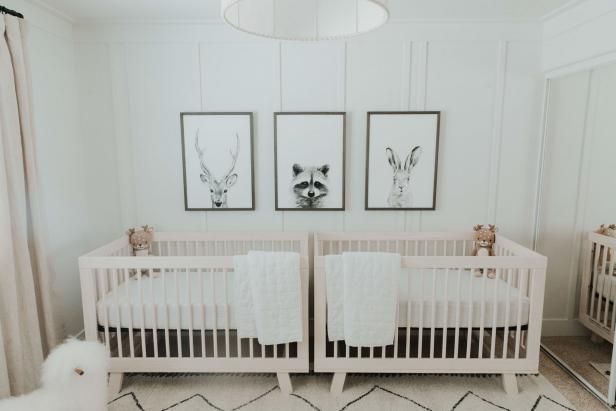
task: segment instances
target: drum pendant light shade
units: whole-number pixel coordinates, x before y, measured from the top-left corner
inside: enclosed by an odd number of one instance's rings
[[[283,40],[320,40],[345,38],[368,32],[385,24],[389,16],[385,0],[222,0],[221,11],[223,20],[228,24],[241,31],[260,36]]]

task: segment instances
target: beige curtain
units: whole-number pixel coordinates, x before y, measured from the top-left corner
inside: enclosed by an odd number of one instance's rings
[[[34,389],[38,382],[40,366],[45,352],[57,342],[51,298],[51,271],[48,263],[44,239],[36,164],[33,130],[29,68],[24,47],[25,21],[12,16],[0,15],[0,91],[0,398],[10,395],[18,395]]]

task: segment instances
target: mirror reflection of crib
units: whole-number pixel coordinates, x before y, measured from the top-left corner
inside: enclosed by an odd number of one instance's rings
[[[582,261],[583,261],[582,278],[580,292],[579,319],[582,324],[591,331],[590,340],[598,345],[604,342],[614,343],[616,324],[616,238],[594,232],[589,232],[584,241]],[[589,362],[591,366],[609,380],[607,394],[607,402],[614,406],[616,394],[616,353],[612,345],[612,352],[611,361],[607,363],[599,362]]]

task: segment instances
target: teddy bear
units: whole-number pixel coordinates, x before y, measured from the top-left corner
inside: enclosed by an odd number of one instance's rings
[[[137,230],[133,228],[131,228],[127,231],[128,239],[133,251],[134,256],[145,256],[149,255],[153,238],[153,227],[148,225],[144,225],[141,230]]]
[[[487,228],[482,225],[474,225],[474,244],[472,252],[472,256],[493,256],[495,255],[493,246],[496,240],[496,234],[497,230],[495,225],[489,225]],[[496,273],[494,269],[488,269],[487,277],[492,279],[496,277]],[[483,269],[477,269],[475,275],[479,277],[483,275]]]

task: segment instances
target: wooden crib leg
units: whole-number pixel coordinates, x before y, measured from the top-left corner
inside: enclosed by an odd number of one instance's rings
[[[121,391],[124,373],[110,373],[108,383],[108,394],[109,398],[113,398]]]
[[[597,334],[593,332],[591,332],[591,334],[590,338],[591,342],[596,344],[600,344],[604,341],[602,337]]]
[[[508,395],[514,395],[518,394],[518,386],[516,376],[515,374],[502,374],[502,382],[504,390]]]
[[[288,395],[292,393],[293,391],[292,383],[290,378],[290,374],[288,373],[277,373],[277,377],[279,386],[283,394]]]
[[[334,395],[338,395],[342,393],[346,376],[346,373],[340,373],[338,372],[333,375],[332,382],[330,392]]]

